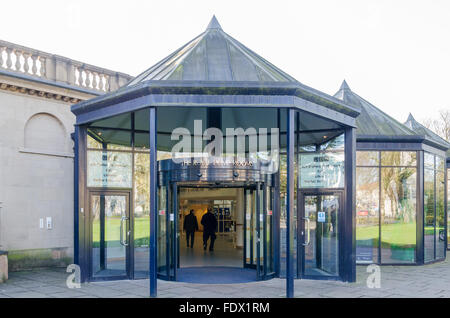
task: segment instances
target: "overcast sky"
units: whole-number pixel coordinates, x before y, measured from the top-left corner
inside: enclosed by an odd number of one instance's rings
[[[252,1],[247,0],[159,1],[128,0],[124,1],[76,0],[52,0],[29,1],[1,1],[0,39],[20,44],[132,75],[137,75],[204,31],[214,13],[217,17],[224,31],[304,84],[333,95],[345,77],[352,90],[403,123],[410,111],[419,120],[436,115],[439,109],[450,109],[448,94],[450,87],[450,0],[404,0],[388,1],[376,0]]]

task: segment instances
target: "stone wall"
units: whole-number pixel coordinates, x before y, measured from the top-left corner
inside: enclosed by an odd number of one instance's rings
[[[71,136],[74,130],[75,117],[70,110],[70,105],[115,90],[129,81],[131,76],[16,44],[0,40],[0,250],[8,251],[9,271],[49,266],[65,266],[73,262],[74,228],[73,219],[74,199],[73,195],[74,169],[73,143]]]
[[[43,266],[70,263],[73,256],[73,143],[70,135],[73,131],[75,118],[70,111],[70,105],[64,102],[25,95],[18,93],[0,91],[0,250],[9,250],[9,270],[38,266]],[[51,229],[47,229],[47,217],[51,223]]]

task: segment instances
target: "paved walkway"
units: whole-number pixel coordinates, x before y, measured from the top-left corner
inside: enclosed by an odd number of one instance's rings
[[[424,266],[391,266],[381,267],[381,288],[368,289],[366,281],[369,274],[364,266],[357,266],[357,283],[348,283],[329,281],[295,280],[295,297],[450,297],[450,260],[445,262]],[[129,297],[149,297],[148,280],[122,281],[87,283],[82,285],[80,289],[70,289],[66,287],[67,274],[64,269],[43,269],[43,270],[16,272],[10,274],[10,279],[5,283],[0,285],[0,298],[55,297],[59,298],[76,297],[112,297],[116,298]],[[269,281],[238,284],[198,284],[174,282],[158,281],[159,297],[251,297],[285,297],[285,279],[274,279]]]

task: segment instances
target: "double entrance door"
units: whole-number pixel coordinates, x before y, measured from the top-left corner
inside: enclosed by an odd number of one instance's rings
[[[303,278],[324,279],[337,279],[342,275],[341,256],[343,232],[341,228],[343,224],[343,191],[315,191],[299,191],[298,201],[299,213],[297,220],[297,236],[298,240],[297,249],[298,260],[297,273],[297,277]]]
[[[256,183],[249,186],[244,186],[244,240],[243,267],[255,269],[256,279],[261,280],[272,278],[274,276],[273,255],[273,212],[274,208],[273,201],[273,187],[263,183]],[[177,270],[179,267],[179,246],[180,242],[179,227],[179,206],[178,202],[179,188],[175,182],[167,186],[161,185],[158,190],[157,241],[157,263],[158,277],[167,280],[177,280]],[[218,189],[222,185],[217,185]]]

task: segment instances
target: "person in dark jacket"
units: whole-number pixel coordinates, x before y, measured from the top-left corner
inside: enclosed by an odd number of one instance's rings
[[[193,248],[194,242],[195,233],[198,229],[198,224],[196,216],[194,215],[194,211],[195,210],[191,209],[189,214],[185,216],[183,228],[186,233],[186,241],[188,249],[189,247],[189,240],[190,242],[190,247]]]
[[[201,220],[201,224],[203,225],[203,238],[204,250],[208,249],[207,248],[207,243],[209,238],[211,238],[209,250],[212,251],[214,250],[214,242],[216,238],[215,231],[216,233],[217,225],[217,220],[215,216],[212,212],[211,208],[208,208],[208,210],[206,214],[204,214]]]

